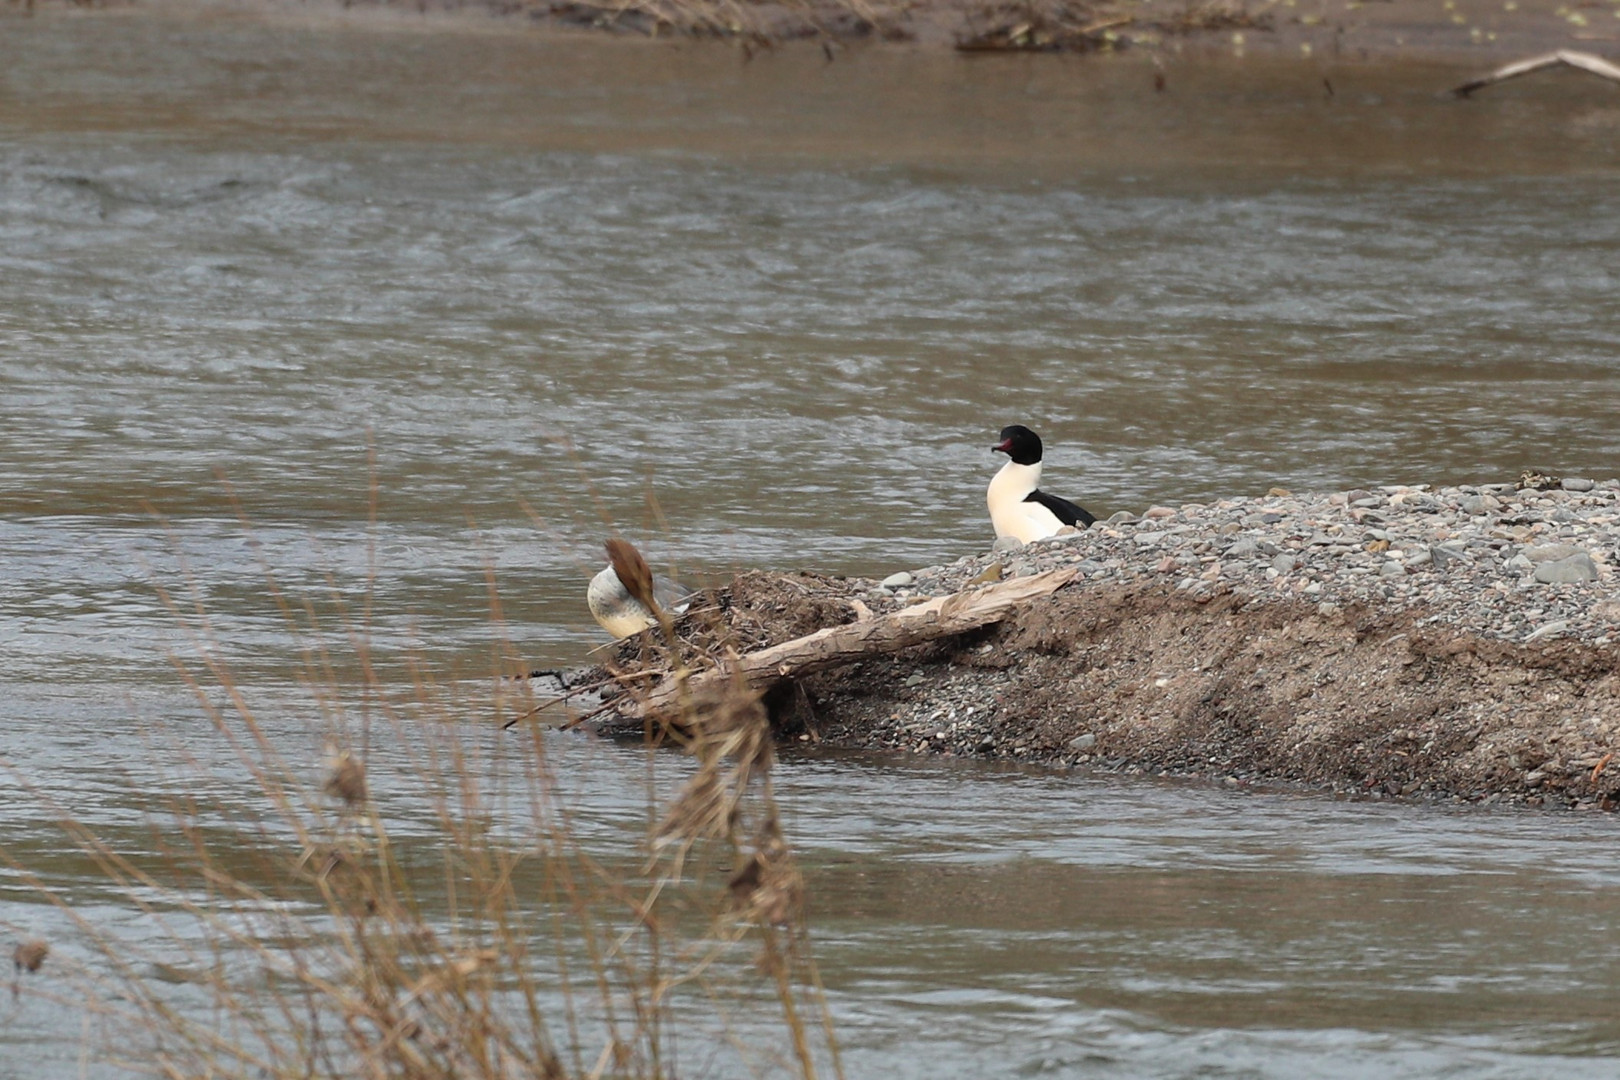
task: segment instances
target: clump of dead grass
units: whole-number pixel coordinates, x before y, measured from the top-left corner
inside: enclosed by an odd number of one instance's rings
[[[29,991],[85,1015],[108,1062],[133,1074],[171,1077],[513,1080],[519,1078],[678,1076],[676,1044],[717,1054],[730,1037],[701,1025],[733,994],[775,1001],[774,1020],[739,1047],[751,1068],[811,1077],[842,1072],[804,926],[803,884],[771,794],[774,753],[767,717],[756,697],[740,690],[688,703],[653,735],[686,753],[654,755],[653,765],[684,772],[678,792],[664,800],[656,788],[641,843],[607,855],[584,839],[552,760],[557,736],[529,723],[502,734],[502,717],[534,712],[522,682],[440,683],[421,656],[390,666],[373,654],[364,623],[335,592],[325,607],[269,589],[296,631],[312,642],[306,657],[307,725],[268,715],[221,660],[201,609],[164,597],[195,648],[175,664],[208,718],[211,756],[179,742],[166,747],[183,782],[153,803],[141,845],[98,830],[22,776],[14,779],[46,809],[122,910],[145,916],[140,934],[118,931],[78,907],[72,889],[10,850],[0,857],[71,926],[71,958]],[[687,666],[668,620],[646,647],[666,650],[666,667]],[[47,950],[42,942],[17,948],[17,969],[38,970]],[[337,623],[352,655],[334,656],[325,623]]]
[[[806,38],[841,41],[871,38],[902,40],[910,36],[905,27],[906,14],[914,5],[906,0],[549,0],[540,11],[544,16],[566,24],[660,36],[694,36],[737,40],[747,46],[769,47],[782,42]]]
[[[1159,17],[1154,25],[1167,34],[1185,36],[1223,31],[1248,29],[1269,30],[1274,26],[1274,17],[1266,10],[1255,11],[1240,0],[1205,0],[1205,2],[1189,2],[1184,8]]]

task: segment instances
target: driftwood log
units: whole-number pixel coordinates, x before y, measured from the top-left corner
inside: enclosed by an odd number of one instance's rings
[[[1452,89],[1451,94],[1464,98],[1481,88],[1557,66],[1567,66],[1582,70],[1620,84],[1620,67],[1594,54],[1571,50],[1560,50],[1511,63],[1487,74],[1470,80]]]
[[[1065,568],[954,593],[888,614],[831,627],[735,658],[728,663],[690,675],[683,688],[676,679],[667,679],[644,696],[615,707],[627,719],[670,713],[687,697],[701,697],[735,683],[754,691],[769,684],[904,649],[999,622],[1020,605],[1057,591],[1076,577],[1075,568]]]

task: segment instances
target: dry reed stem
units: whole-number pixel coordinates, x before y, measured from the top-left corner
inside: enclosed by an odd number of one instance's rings
[[[842,1074],[803,926],[803,887],[771,797],[772,744],[767,717],[751,695],[687,704],[689,718],[677,740],[692,760],[692,774],[670,805],[649,816],[648,859],[638,870],[605,864],[587,850],[551,764],[548,738],[537,727],[500,739],[467,719],[489,715],[488,702],[465,700],[466,684],[440,685],[421,656],[408,657],[403,688],[383,673],[369,644],[370,600],[351,609],[335,581],[323,602],[287,597],[265,567],[268,593],[304,649],[304,687],[325,731],[322,751],[298,755],[283,717],[272,728],[227,666],[188,571],[189,601],[158,591],[191,647],[172,662],[207,717],[230,774],[188,750],[170,758],[189,782],[151,803],[143,844],[133,854],[20,776],[18,782],[125,907],[148,916],[136,941],[81,914],[67,891],[10,850],[0,854],[64,918],[88,963],[46,965],[35,983],[103,1026],[108,1058],[140,1074],[177,1077],[370,1078],[665,1077],[677,1071],[668,1051],[684,986],[712,993],[737,944],[753,939],[800,1076],[816,1077],[819,1052]],[[692,851],[709,848],[726,870],[684,879]],[[713,911],[703,932],[690,935],[678,913],[683,904]],[[686,670],[668,617],[661,624],[668,667]],[[329,646],[328,620],[350,647],[341,664]],[[387,745],[396,767],[378,772],[376,748]],[[18,950],[13,962],[35,971],[44,961]],[[504,640],[491,579],[492,627]],[[492,656],[512,655],[499,639]]]

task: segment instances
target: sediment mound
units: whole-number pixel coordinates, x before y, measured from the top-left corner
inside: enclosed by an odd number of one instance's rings
[[[892,576],[881,583],[808,575],[747,574],[711,598],[702,635],[748,652],[833,626],[879,619],[932,598],[1067,567],[1076,575],[1055,593],[1020,604],[999,622],[891,652],[877,651],[811,674],[786,674],[770,689],[782,736],[845,745],[1224,778],[1228,783],[1289,782],[1367,794],[1613,808],[1620,799],[1620,764],[1609,766],[1620,737],[1620,604],[1613,564],[1620,550],[1620,483],[1526,477],[1525,485],[1445,488],[1398,487],[1296,497],[1286,492],[1121,515],[1084,532]],[[619,662],[630,669],[652,662],[649,653],[629,648]]]

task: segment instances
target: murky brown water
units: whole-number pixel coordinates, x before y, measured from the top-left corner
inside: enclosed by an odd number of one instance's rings
[[[273,691],[293,678],[299,652],[264,588],[265,565],[293,592],[362,591],[374,566],[372,633],[385,658],[416,647],[444,671],[488,672],[492,567],[508,635],[534,663],[572,662],[599,638],[581,602],[606,517],[691,573],[754,565],[887,573],[982,547],[990,432],[1022,419],[1048,438],[1050,488],[1102,511],[1287,487],[1505,479],[1530,465],[1578,476],[1616,472],[1620,369],[1620,106],[1602,86],[1550,77],[1461,104],[1434,97],[1457,72],[1420,66],[1175,66],[1161,96],[1143,62],[851,52],[829,66],[810,48],[742,62],[707,46],[101,16],[0,17],[0,644],[9,759],[74,791],[89,817],[118,822],[143,767],[116,736],[132,716],[189,717],[164,653],[184,645],[153,584],[196,595],[238,677]],[[946,766],[810,758],[785,770],[822,896],[823,963],[858,1075],[1598,1076],[1615,1068],[1614,970],[1601,947],[1620,912],[1606,822],[1365,807]],[[8,843],[41,843],[29,813],[7,816]],[[377,454],[376,526],[369,529],[367,439]],[[42,918],[9,892],[7,918]],[[633,788],[641,768],[599,764]]]

